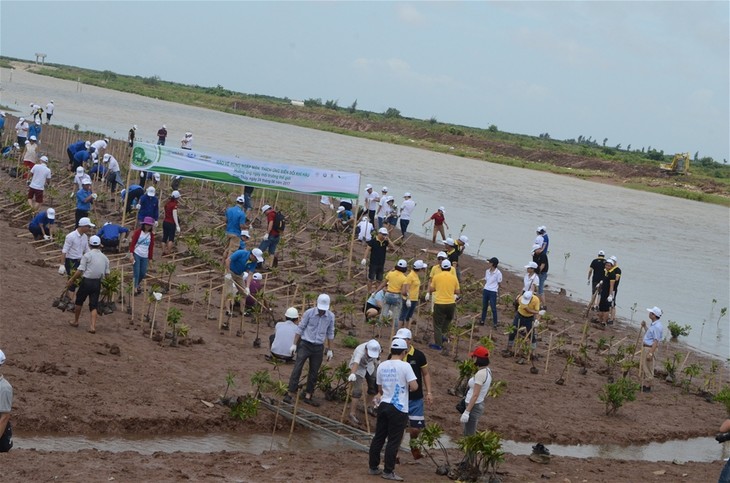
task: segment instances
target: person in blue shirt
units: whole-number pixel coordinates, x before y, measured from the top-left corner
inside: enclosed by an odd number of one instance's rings
[[[144,190],[142,186],[137,184],[132,184],[129,188],[129,196],[126,202],[126,212],[129,213],[132,211],[132,207],[136,206],[140,199],[144,194]],[[123,189],[120,193],[120,198],[122,203],[124,203],[126,192],[127,194],[127,189]]]
[[[90,157],[91,159],[91,154],[90,150],[94,148],[89,148],[89,151],[85,150],[81,150],[74,154],[72,169],[72,171],[76,171],[78,167],[88,164]]]
[[[246,248],[247,243],[250,239],[250,232],[247,230],[241,230],[241,235],[238,250],[245,250]]]
[[[2,136],[4,129],[5,123],[5,119],[6,115],[5,112],[1,111],[0,112],[0,137]]]
[[[34,240],[42,240],[40,239],[50,240],[52,235],[52,227],[55,223],[55,211],[52,207],[40,212],[33,217],[28,227],[29,231],[33,234]]]
[[[352,211],[341,205],[337,210],[337,219],[335,223],[335,226],[344,231],[349,231],[354,224],[354,220]]]
[[[105,176],[106,174],[107,169],[101,164],[96,160],[95,159],[93,166],[89,172],[90,177],[96,177],[97,179]]]
[[[88,142],[80,140],[67,146],[67,153],[69,160],[69,165],[74,165],[74,160],[75,154],[83,150],[87,150],[90,145]]]
[[[123,235],[125,240],[129,237],[129,229],[123,226],[111,223],[112,222],[105,222],[102,228],[96,233],[100,238],[103,249],[115,249],[119,252],[120,240],[120,235]]]
[[[143,218],[150,217],[155,220],[155,228],[158,224],[159,212],[159,200],[156,196],[156,189],[153,187],[149,187],[144,195],[141,196],[137,205],[136,206],[139,211],[137,216],[138,224],[141,225]]]
[[[263,262],[263,252],[257,248],[250,251],[246,250],[237,250],[225,260],[226,273],[224,277],[223,289],[227,307],[226,315],[231,316],[233,308],[233,296],[238,291],[233,280],[233,274],[243,277],[242,284],[245,298],[251,295],[250,286],[252,279],[252,275],[259,263]],[[228,328],[226,323],[223,328]]]
[[[29,126],[28,135],[30,139],[30,136],[36,136],[36,140],[40,142],[40,137],[42,129],[40,120],[36,120],[34,123]]]
[[[93,193],[91,179],[87,177],[82,180],[82,189],[76,193],[76,206],[75,217],[76,227],[78,227],[78,223],[81,218],[88,217],[93,202],[97,197],[96,193]]]
[[[226,219],[226,229],[225,231],[227,243],[223,255],[225,260],[239,248],[241,230],[246,229],[246,215],[244,210],[245,198],[244,196],[238,196],[235,205],[226,209],[225,213]]]

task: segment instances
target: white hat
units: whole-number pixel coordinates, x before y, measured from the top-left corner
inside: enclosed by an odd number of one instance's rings
[[[527,269],[531,268],[533,269],[537,269],[538,267],[537,263],[533,261],[531,261],[523,268]]]
[[[407,261],[404,259],[399,259],[397,262],[396,266],[399,268],[407,268]]]
[[[443,251],[439,251],[437,254],[437,258],[446,258],[449,256]]]
[[[459,241],[461,241],[464,245],[468,246],[468,237],[464,235],[462,235],[459,237]]]
[[[537,233],[542,233],[546,232],[546,226],[540,226],[536,228]]]
[[[241,230],[241,235],[239,236],[245,236],[246,238],[250,238],[250,232],[247,230]]]
[[[372,189],[372,185],[370,184],[366,184],[366,190],[368,189]]]
[[[44,163],[48,163],[49,161],[48,157],[44,155],[45,156],[41,156],[40,161]]]
[[[134,124],[132,128],[135,130],[137,129],[137,125],[135,123],[135,126]]]
[[[178,190],[174,190],[171,194],[171,198],[178,199],[182,196]]]
[[[299,318],[299,314],[297,309],[293,307],[291,307],[287,309],[285,313],[285,317],[289,319],[295,319]]]
[[[616,264],[614,260],[610,258],[606,259],[604,263],[610,264],[614,266],[616,265],[614,264]]]
[[[85,173],[84,172],[84,168],[82,166],[78,166],[80,167],[77,167],[76,171],[77,175]]]
[[[408,348],[407,344],[405,340],[400,338],[394,338],[391,344],[391,349],[407,350]]]
[[[112,223],[109,221],[108,221],[104,223],[103,226],[111,225]]]
[[[158,173],[154,173],[153,176],[154,180],[156,181],[160,181],[160,174]]]
[[[450,246],[454,246],[455,241],[451,238],[447,238],[444,240],[444,244]]]
[[[237,203],[245,203],[245,197],[242,195],[241,195],[237,197],[236,200]]]
[[[602,250],[601,249],[598,253],[598,256],[605,256],[605,252]]]
[[[148,187],[146,191],[147,196],[151,196],[149,197],[155,196],[156,192],[155,188],[153,187]]]
[[[421,260],[416,260],[413,264],[413,268],[417,270],[427,268],[427,264]]]
[[[103,160],[104,162],[108,162],[111,156],[110,154],[106,153],[105,155],[104,153]]]
[[[388,188],[385,186],[384,186],[381,191],[384,192],[388,192]]]
[[[340,206],[337,208],[337,212],[339,213],[345,211],[345,207],[344,206]]]
[[[92,183],[91,177],[87,176],[89,175],[84,175],[81,180],[82,185],[91,185]]]
[[[388,196],[385,198],[387,203],[394,202],[394,197],[392,196]]]
[[[93,236],[89,238],[89,245],[92,246],[97,246],[101,245],[101,240],[97,235],[93,235]]]
[[[615,256],[610,256],[609,258],[612,262],[613,260],[614,265],[618,264],[617,263],[617,257]]]
[[[378,231],[379,234],[388,235],[388,231],[387,228],[383,227],[381,227]]]
[[[54,100],[50,100],[51,105],[53,102],[54,104]]]
[[[438,211],[442,211],[440,212],[445,213],[445,208],[442,206],[438,208]]]
[[[328,310],[330,307],[330,299],[329,295],[325,294],[320,294],[317,299],[317,309],[322,310]]]
[[[37,137],[35,135],[31,135],[29,139],[32,141],[37,141]]]
[[[24,117],[20,117],[19,119],[19,123],[20,121],[21,123],[25,121],[25,118]]]
[[[521,302],[523,305],[527,305],[529,303],[533,296],[533,292],[531,291],[527,291],[522,295]]]
[[[38,119],[36,119],[35,122],[36,125],[40,125],[41,123],[42,122]]]
[[[371,339],[372,340],[368,341],[366,347],[368,356],[371,358],[376,358],[380,356],[381,351],[381,347],[377,340]]]
[[[254,281],[255,280],[262,280],[262,278],[263,278],[261,273],[255,272],[252,277]]]
[[[266,204],[262,206],[261,209],[262,212],[266,212],[267,210],[271,209],[271,206],[267,204]]]
[[[412,339],[412,334],[410,330],[406,328],[400,328],[396,333],[394,337],[396,338],[403,339]]]
[[[55,219],[55,213],[56,215],[55,209],[51,208],[48,208],[46,211],[46,217],[47,215],[48,219],[53,220]]]
[[[0,352],[0,365],[4,364],[4,363],[6,359],[4,352],[1,349]]]
[[[251,254],[253,254],[259,263],[262,263],[264,260],[263,256],[263,252],[258,248],[254,248],[251,252]]]
[[[3,111],[0,111],[0,117],[5,117],[6,115],[7,114]]]
[[[411,197],[411,193],[409,192],[405,192],[407,193],[404,193],[403,197],[405,198],[407,197]]]
[[[661,309],[658,307],[654,306],[654,307],[645,309],[648,311],[648,312],[653,314],[658,318],[660,318],[661,317],[663,313]]]
[[[91,145],[90,141],[86,141],[85,144],[85,148],[88,149],[92,146]]]
[[[80,227],[88,226],[94,228],[96,225],[93,224],[88,217],[83,217],[79,220],[78,225]]]
[[[166,129],[166,125],[163,124],[162,127],[164,129]]]
[[[447,270],[451,268],[452,264],[451,263],[448,259],[441,261],[441,267],[443,270]]]

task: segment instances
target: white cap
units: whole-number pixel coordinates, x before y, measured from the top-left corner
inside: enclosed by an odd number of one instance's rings
[[[171,194],[171,198],[178,199],[182,196],[178,190],[174,190]]]
[[[3,111],[0,111],[0,117],[5,117],[6,115],[7,114]]]
[[[87,175],[86,175],[82,177],[81,181],[82,185],[91,185],[92,183],[91,177],[90,177]]]
[[[93,246],[97,246],[101,245],[101,240],[97,235],[93,235],[93,236],[89,238],[89,245]]]
[[[271,206],[267,204],[266,204],[262,206],[261,209],[262,212],[266,212],[267,210],[271,209]]]
[[[90,141],[86,141],[85,144],[86,149],[88,149],[92,146],[91,145]]]
[[[468,237],[464,235],[462,235],[459,237],[459,241],[463,243],[464,245],[468,246]]]
[[[46,215],[49,219],[54,220],[56,214],[55,209],[51,208],[48,208],[46,211]]]
[[[439,251],[437,254],[437,258],[446,258],[449,256],[443,251]]]
[[[406,328],[400,328],[396,333],[394,337],[396,338],[403,339],[412,339],[412,334],[410,330]]]
[[[84,168],[82,166],[78,166],[76,170],[77,175],[83,174],[84,172]]]
[[[405,340],[400,338],[394,338],[392,342],[391,343],[391,349],[407,350],[408,348],[407,344]]]
[[[41,123],[42,122],[38,119],[36,119],[35,122],[36,125],[40,125]]]
[[[245,197],[242,195],[241,195],[237,197],[236,200],[237,203],[245,203]]]
[[[297,309],[293,307],[291,307],[287,309],[285,313],[285,317],[289,319],[295,319],[299,318],[299,313]]]
[[[146,191],[147,196],[151,196],[149,197],[155,196],[156,192],[155,188],[153,187],[148,187]]]
[[[445,213],[445,208],[442,206],[438,208],[438,211],[442,211],[440,212]]]
[[[538,267],[537,263],[533,261],[529,262],[524,268],[529,269],[527,268],[537,269]]]
[[[378,233],[386,235],[388,235],[388,231],[387,228],[383,227],[378,230]]]
[[[19,120],[19,122],[24,122],[25,120],[25,118],[24,117],[20,117]]]
[[[105,155],[104,153],[103,160],[104,162],[108,162],[111,156],[110,154],[106,153]]]
[[[404,193],[403,197],[405,198],[407,197],[411,197],[411,193],[409,192],[405,192],[407,193]]]
[[[605,256],[605,252],[602,250],[601,249],[598,253],[598,256]]]
[[[164,129],[166,129],[166,125],[163,124],[162,127]]]
[[[658,307],[654,306],[654,307],[645,309],[648,311],[648,312],[653,314],[658,318],[660,318],[661,317],[663,313],[661,309]]]
[[[340,206],[337,208],[337,212],[339,213],[345,211],[345,207],[344,206]]]
[[[444,240],[444,244],[450,246],[454,246],[455,243],[453,239],[451,238],[447,238]]]
[[[427,268],[427,264],[421,260],[416,260],[413,264],[413,268],[418,270]]]
[[[252,277],[254,281],[255,280],[262,280],[262,278],[263,278],[261,273],[255,272]]]
[[[366,346],[368,357],[372,358],[376,358],[380,356],[381,351],[381,347],[377,340],[372,339],[368,341]]]
[[[366,190],[368,189],[372,189],[372,185],[370,184],[366,184]]]
[[[40,161],[43,163],[48,163],[49,161],[48,157],[46,156],[41,156]]]
[[[317,309],[322,310],[328,310],[330,306],[330,299],[329,295],[325,294],[320,294],[317,299]]]
[[[605,260],[605,263],[611,264],[611,265],[615,266],[615,264],[616,264],[614,260],[610,258],[609,258]]]
[[[1,349],[0,351],[0,365],[3,365],[6,359],[4,352]]]
[[[156,181],[160,181],[160,174],[158,173],[154,173],[153,176],[154,180]]]
[[[37,141],[37,137],[35,135],[31,135],[29,139],[32,141]]]
[[[614,262],[614,265],[618,264],[617,263],[617,257],[615,256],[610,256],[609,259]]]
[[[108,221],[104,223],[103,226],[111,225],[112,223],[109,221]]]
[[[241,230],[241,235],[239,236],[245,236],[246,238],[250,238],[250,232],[247,230]]]
[[[397,262],[396,266],[400,268],[407,268],[407,261],[404,259],[399,259]]]
[[[441,261],[441,267],[443,270],[447,270],[451,268],[452,264],[451,263],[448,259]]]
[[[521,303],[525,305],[529,303],[533,296],[533,292],[531,291],[527,291],[522,295],[521,302]]]
[[[388,192],[388,188],[385,186],[384,186],[381,191],[384,192]]]
[[[546,226],[540,226],[536,228],[537,233],[542,233],[546,232]]]
[[[264,260],[263,256],[263,252],[258,248],[254,248],[251,252],[255,257],[259,263],[262,263]]]
[[[88,226],[94,228],[96,225],[93,224],[88,217],[83,217],[79,220],[78,225],[80,227]]]
[[[135,123],[135,126],[134,124],[132,128],[135,130],[137,129],[137,125]]]

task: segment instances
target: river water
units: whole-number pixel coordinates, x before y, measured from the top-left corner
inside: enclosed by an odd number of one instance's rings
[[[458,236],[461,231],[471,239],[467,252],[480,258],[497,256],[501,265],[519,272],[530,259],[530,249],[537,225],[546,225],[550,236],[550,257],[549,292],[564,288],[571,297],[584,301],[590,296],[586,281],[588,265],[600,249],[616,256],[623,275],[617,301],[619,315],[637,325],[642,319],[647,320],[645,308],[657,305],[663,309],[665,326],[669,320],[693,326],[689,336],[682,339],[698,350],[726,360],[730,354],[730,316],[719,319],[722,307],[730,307],[730,212],[728,208],[496,164],[356,138],[176,104],[22,72],[0,69],[1,103],[25,114],[31,101],[44,105],[52,98],[55,102],[54,123],[107,133],[112,137],[125,138],[132,124],[138,124],[138,141],[155,142],[157,129],[165,123],[169,132],[168,144],[176,144],[186,130],[194,132],[195,150],[223,153],[257,160],[320,167],[362,173],[362,184],[387,185],[398,204],[404,191],[411,191],[417,204],[413,223],[416,234],[427,235],[418,225],[439,206],[445,206],[450,235]]]

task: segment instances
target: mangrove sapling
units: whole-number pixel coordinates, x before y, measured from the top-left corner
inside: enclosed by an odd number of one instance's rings
[[[728,310],[727,306],[720,309],[720,314],[717,321],[717,325],[719,328],[719,323],[722,318],[727,314]]]
[[[177,325],[180,321],[182,317],[182,313],[177,307],[173,307],[169,309],[167,317],[167,321],[168,325],[172,328],[172,339],[170,345],[172,347],[177,347],[178,338],[178,334]]]
[[[630,308],[631,311],[630,324],[633,323],[633,319],[636,312],[637,312],[637,308],[638,304],[637,302],[634,302]]]
[[[702,390],[705,395],[711,395],[717,384],[717,376],[719,368],[719,362],[715,360],[712,360],[708,372],[704,374],[704,382]]]
[[[563,271],[565,271],[567,267],[567,262],[571,255],[571,253],[569,252],[565,252],[564,255],[564,264]]]
[[[676,322],[670,320],[667,326],[671,334],[671,340],[676,341],[679,336],[688,336],[691,329],[691,325],[687,325],[681,326]]]
[[[730,386],[724,385],[722,389],[718,391],[714,398],[713,397],[714,401],[719,402],[723,404],[729,417],[730,417]]]
[[[621,406],[626,402],[636,400],[636,393],[639,389],[639,384],[632,381],[626,378],[620,378],[617,382],[605,384],[598,398],[605,403],[606,407],[605,411],[606,415],[616,414]]]
[[[568,368],[569,366],[574,364],[574,358],[571,354],[566,357],[566,361],[563,369],[559,378],[554,382],[559,385],[564,385],[566,381]]]
[[[264,390],[265,390],[272,386],[273,382],[270,376],[269,370],[265,370],[256,371],[251,377],[251,384],[255,387],[255,392],[254,397],[259,398],[263,395]]]
[[[227,399],[227,394],[229,390],[230,389],[234,387],[235,387],[235,374],[233,371],[229,370],[226,375],[225,378],[226,388],[223,395],[220,397],[221,401],[223,401]]]
[[[608,340],[604,337],[600,337],[597,342],[596,345],[596,353],[598,353],[604,350],[608,347]]]
[[[353,349],[356,348],[359,344],[358,338],[348,335],[342,339],[342,345],[347,348]]]
[[[471,358],[457,363],[457,368],[459,371],[459,377],[451,393],[460,397],[463,397],[467,391],[468,380],[476,373],[478,369],[475,362]]]
[[[667,374],[665,381],[673,384],[677,382],[676,372],[678,365],[682,359],[682,354],[676,353],[670,358],[665,359],[664,364],[664,368]]]
[[[236,419],[245,420],[254,417],[258,414],[259,399],[249,394],[238,398],[237,403],[230,409],[230,416]]]
[[[686,377],[681,384],[685,392],[688,393],[690,392],[692,379],[697,376],[702,372],[702,366],[698,363],[694,363],[687,366],[683,369],[683,372]]]
[[[474,434],[460,438],[457,442],[459,449],[465,453],[464,459],[452,476],[456,479],[464,481],[495,481],[497,469],[499,464],[504,461],[504,451],[502,451],[501,438],[498,433],[490,431],[481,431]]]
[[[435,423],[431,423],[421,430],[418,437],[410,440],[409,446],[413,449],[418,449],[422,451],[426,454],[436,467],[436,473],[439,475],[448,475],[450,468],[450,463],[447,450],[440,440],[444,432],[441,426]],[[445,464],[439,464],[432,453],[435,449],[439,449],[445,461]]]

